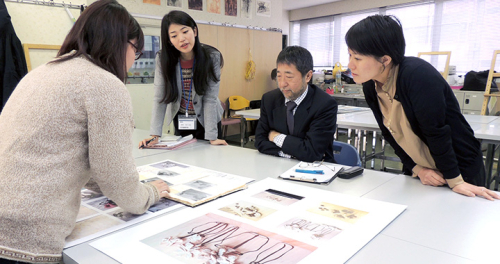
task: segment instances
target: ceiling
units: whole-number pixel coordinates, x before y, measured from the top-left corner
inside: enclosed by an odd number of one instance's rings
[[[343,0],[283,0],[282,3],[283,10],[291,10],[318,5],[334,2],[341,1]]]

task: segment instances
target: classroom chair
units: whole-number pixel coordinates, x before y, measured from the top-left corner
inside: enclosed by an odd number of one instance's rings
[[[338,164],[349,166],[361,166],[361,161],[360,156],[357,150],[351,145],[347,143],[338,141],[334,141],[333,144],[333,153],[335,161]]]
[[[224,111],[223,114],[221,121],[221,127],[223,128],[222,137],[224,140],[227,135],[227,130],[229,125],[239,124],[241,123],[241,119],[237,118],[230,118],[229,115],[227,106],[224,102],[220,101],[222,107]]]
[[[241,116],[232,114],[236,111],[250,109],[250,101],[242,96],[236,96],[238,95],[235,96],[230,96],[227,101],[229,106],[228,113],[228,118],[237,118],[241,120],[240,131],[240,140],[242,147],[247,141],[246,130],[247,126],[247,122],[253,122],[259,120],[257,119],[250,118],[246,119]]]

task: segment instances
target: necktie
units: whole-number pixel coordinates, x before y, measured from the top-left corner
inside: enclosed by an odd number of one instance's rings
[[[296,102],[290,101],[286,103],[287,111],[287,123],[290,135],[291,134],[293,134],[294,126],[294,119],[293,110],[296,106],[298,104],[294,103]]]

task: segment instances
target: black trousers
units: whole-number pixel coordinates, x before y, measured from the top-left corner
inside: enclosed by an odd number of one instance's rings
[[[175,135],[180,136],[194,135],[193,136],[194,138],[199,139],[205,139],[205,130],[197,118],[197,129],[195,130],[179,130],[178,127],[178,116],[181,115],[186,115],[182,113],[177,113],[173,120],[175,129]],[[221,122],[218,122],[217,126],[218,134],[217,138],[221,139],[222,135]]]

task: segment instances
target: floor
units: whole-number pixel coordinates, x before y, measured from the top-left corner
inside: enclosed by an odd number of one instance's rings
[[[384,163],[384,170],[390,172],[396,173],[401,172],[402,168],[402,164],[399,162],[389,161],[385,160]],[[226,137],[228,144],[236,146],[240,146],[240,135],[231,135]],[[498,174],[498,160],[500,149],[498,145],[495,154],[495,161],[493,167],[493,175]],[[389,157],[396,157],[393,149],[388,143],[386,145],[385,155]],[[381,159],[374,159],[374,170],[382,170]],[[343,142],[347,142],[347,137],[346,133],[339,133],[338,140]],[[372,136],[368,134],[367,141],[367,149],[371,151],[372,141]],[[254,145],[254,141],[249,141],[243,146],[246,148],[256,149]],[[381,143],[379,138],[376,144],[376,152],[379,152],[381,148]],[[487,156],[486,155],[486,145],[483,145],[483,157]],[[371,161],[367,161],[366,168],[371,168]],[[493,183],[490,189],[493,189]]]

